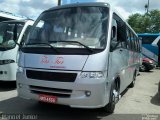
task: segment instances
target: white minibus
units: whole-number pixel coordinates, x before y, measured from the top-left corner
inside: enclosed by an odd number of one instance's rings
[[[33,21],[31,20],[14,20],[10,21],[0,22],[0,81],[16,81],[16,72],[18,67],[17,62],[18,58],[19,46],[23,41],[22,39],[28,30],[30,29],[31,25],[33,25]]]
[[[30,99],[49,103],[66,105],[77,108],[102,108],[106,111],[111,113],[114,111],[115,105],[118,100],[120,95],[128,86],[133,87],[134,85],[136,76],[139,70],[140,54],[140,46],[138,38],[136,34],[126,22],[106,3],[94,2],[96,3],[78,3],[65,5],[54,7],[43,12],[35,22],[26,39],[20,52],[17,74],[17,82],[18,96],[26,99]]]

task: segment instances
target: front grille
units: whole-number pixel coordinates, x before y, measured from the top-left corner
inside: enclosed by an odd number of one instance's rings
[[[77,74],[78,73],[69,73],[55,72],[40,71],[28,70],[26,70],[26,72],[27,78],[41,80],[53,81],[66,82],[74,82],[76,78]]]
[[[34,86],[30,86],[30,89],[31,93],[38,94],[42,94],[55,96],[63,98],[69,98],[71,96],[72,90],[64,89],[50,88],[46,87]]]

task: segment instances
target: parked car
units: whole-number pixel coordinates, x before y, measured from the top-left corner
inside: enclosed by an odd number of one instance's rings
[[[155,68],[155,66],[154,61],[148,58],[143,58],[142,61],[142,65],[140,67],[140,71],[144,72],[145,71],[149,71]]]

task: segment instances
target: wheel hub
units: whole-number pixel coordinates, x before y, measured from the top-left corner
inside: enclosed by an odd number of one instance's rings
[[[119,99],[119,96],[117,91],[115,90],[113,90],[113,102],[117,103]]]

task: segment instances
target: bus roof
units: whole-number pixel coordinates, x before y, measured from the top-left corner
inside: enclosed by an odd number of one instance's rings
[[[8,22],[6,23],[11,22],[22,22],[33,21],[34,23],[34,20],[30,19],[23,19],[19,20],[12,20],[4,21],[0,22],[1,23],[5,23]]]
[[[48,12],[54,10],[61,9],[65,8],[63,9],[73,7],[84,6],[88,6],[103,7],[107,7],[117,14],[126,24],[135,34],[137,37],[137,35],[133,29],[131,27],[118,12],[119,11],[117,11],[113,8],[111,7],[109,3],[103,2],[90,2],[80,3],[76,2],[78,3],[65,4],[65,5],[56,6],[42,12],[43,13]]]
[[[7,12],[0,10],[0,18],[12,19],[13,20],[18,20],[26,18],[27,17],[18,15],[8,12]]]

